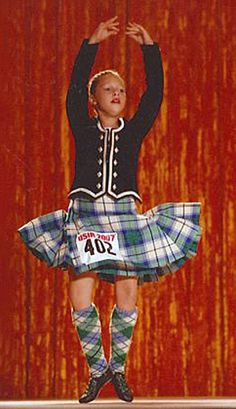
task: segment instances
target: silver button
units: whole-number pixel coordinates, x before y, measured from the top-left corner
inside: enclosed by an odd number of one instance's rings
[[[119,152],[119,150],[116,146],[115,151],[115,153]]]
[[[100,140],[103,140],[104,139],[104,135],[102,133],[100,136]]]
[[[99,152],[102,152],[103,150],[104,149],[100,146],[98,149]]]
[[[119,136],[117,134],[115,137],[116,142],[117,141],[119,140]]]
[[[117,187],[116,184],[113,184],[113,190],[116,190]]]
[[[102,175],[103,174],[99,171],[98,173],[97,171],[97,176],[100,178]]]
[[[113,173],[114,178],[116,178],[118,175],[118,173],[116,172]]]
[[[101,184],[99,183],[96,185],[99,190],[101,188]]]
[[[115,159],[113,163],[114,163],[115,167],[118,163],[119,162]]]
[[[101,165],[103,161],[102,161],[101,157],[98,161],[98,164]]]

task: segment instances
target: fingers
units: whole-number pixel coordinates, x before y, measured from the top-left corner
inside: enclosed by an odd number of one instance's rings
[[[127,33],[129,37],[133,39],[139,43],[141,43],[141,40],[134,34],[129,34]]]
[[[111,27],[107,27],[106,29],[109,35],[114,35],[118,34],[119,30],[119,28],[115,26],[109,26]]]
[[[119,21],[117,21],[118,17],[119,16],[115,16],[115,17],[109,19],[104,22],[102,22],[103,25],[107,27],[107,26],[111,27],[115,27],[119,25]],[[143,30],[145,31],[144,27],[139,24],[138,24],[134,22],[128,22],[128,24],[126,28],[131,29],[139,30],[143,31]]]
[[[108,29],[114,29],[118,28],[119,24],[119,21],[117,21],[118,17],[119,16],[115,16],[115,17],[109,19],[104,22],[100,23],[102,24],[104,28]],[[146,30],[141,26],[141,25],[134,22],[133,23],[129,22],[126,28],[126,30],[137,32],[142,32]]]
[[[138,31],[134,30],[127,30],[126,29],[125,34],[130,35],[131,34],[138,35],[142,34]]]
[[[143,43],[142,36],[140,33],[140,32],[133,30],[129,30],[128,32],[128,30],[124,33],[129,37],[133,39],[139,43],[140,44],[142,44]]]
[[[136,35],[136,39],[139,39],[136,41],[138,41],[143,44],[149,45],[153,44],[153,41],[150,35],[142,25],[135,23],[133,23],[129,22],[126,29],[126,34],[130,36],[132,35]]]
[[[133,23],[129,22],[126,28],[126,29],[142,32],[146,30],[140,25],[136,23]]]
[[[118,16],[115,16],[103,22],[102,21],[97,29],[97,33],[96,34],[98,38],[99,36],[100,41],[110,36],[113,36],[119,33],[119,25]],[[140,43],[146,43],[147,41],[151,42],[151,39],[149,35],[142,25],[133,22],[129,22],[126,27],[125,32],[125,34],[134,39]]]
[[[109,32],[107,36],[107,37],[114,36],[118,34],[117,32]]]
[[[108,28],[109,27],[115,27],[119,25],[119,22],[117,20],[118,16],[116,16],[102,23],[104,26],[104,27]]]
[[[129,24],[126,28],[125,33],[129,35],[130,34],[140,34],[138,35],[142,34],[142,32],[139,27],[138,27],[134,24],[133,23],[129,23]]]
[[[133,23],[129,23],[127,27],[126,26],[125,34],[126,34],[131,37],[137,40],[137,36],[138,38],[142,33],[140,29],[135,25]]]
[[[141,34],[140,30],[136,28],[131,28],[127,27],[125,31],[126,34],[134,33],[139,34]]]
[[[110,35],[114,35],[118,33],[119,31],[119,27],[118,29],[119,23],[117,20],[118,16],[116,16],[108,20],[103,23],[102,22],[103,29],[107,30],[109,34]]]
[[[107,37],[117,35],[119,31],[119,29],[112,29],[114,30],[109,30],[107,36]]]
[[[119,26],[119,22],[115,22],[113,23],[104,23],[104,27],[107,28],[114,28]]]
[[[144,29],[145,28],[141,25],[136,23],[133,23],[134,25],[135,26],[141,30],[143,31]]]
[[[103,22],[106,24],[107,23],[113,22],[119,17],[117,16],[116,16],[112,18],[107,20],[108,21]]]
[[[119,28],[118,25],[113,24],[113,25],[104,26],[104,29],[109,30],[118,30],[119,32]]]
[[[139,26],[137,23],[133,22],[128,22],[128,25],[126,26],[134,27],[138,28]],[[140,25],[140,27],[141,27],[141,26]]]

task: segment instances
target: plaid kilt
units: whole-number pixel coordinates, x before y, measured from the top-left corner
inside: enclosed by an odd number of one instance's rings
[[[200,209],[200,203],[196,202],[190,203],[168,203],[159,205],[142,214],[137,213],[135,201],[131,196],[115,200],[106,195],[98,199],[92,200],[85,198],[77,198],[70,201],[68,212],[60,210],[41,216],[27,223],[18,230],[23,240],[30,250],[40,259],[46,261],[49,266],[67,269],[70,265],[77,274],[91,270],[96,271],[100,278],[111,283],[115,282],[115,275],[138,276],[138,284],[140,285],[146,282],[158,281],[161,276],[177,270],[189,259],[196,255],[198,243],[200,239],[202,230],[199,225]],[[80,234],[87,231],[113,233],[117,233],[121,258],[117,260],[104,259],[86,264],[82,262],[76,239]]]

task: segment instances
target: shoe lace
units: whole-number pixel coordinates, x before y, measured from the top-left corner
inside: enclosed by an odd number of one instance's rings
[[[126,391],[130,391],[129,387],[128,387],[125,377],[126,376],[122,373],[117,373],[117,377],[120,383],[123,390]]]
[[[86,388],[85,394],[94,390],[96,386],[96,381],[94,377],[90,376],[89,381]]]

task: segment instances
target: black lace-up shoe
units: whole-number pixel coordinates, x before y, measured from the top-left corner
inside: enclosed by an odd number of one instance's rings
[[[126,381],[124,373],[120,372],[113,372],[112,381],[113,384],[118,397],[122,400],[129,402],[130,402],[133,400],[133,396],[132,392],[129,387]]]
[[[87,386],[86,390],[79,399],[80,404],[81,403],[87,403],[95,399],[98,395],[102,387],[112,379],[112,374],[111,370],[108,366],[105,371],[101,376],[97,377],[90,376],[89,382]]]

